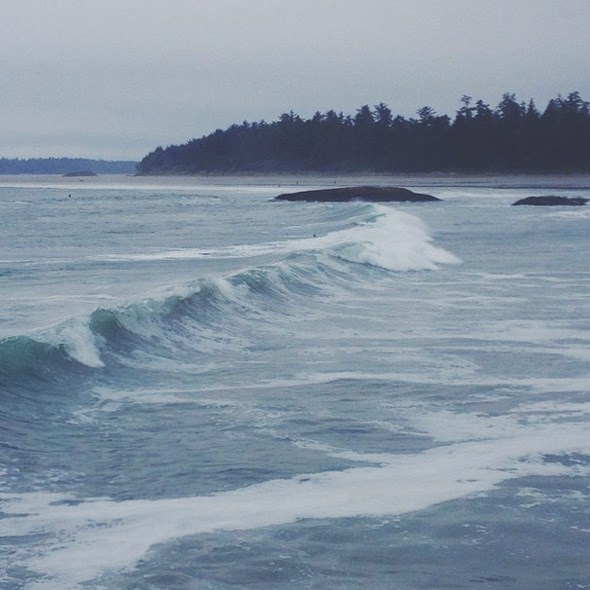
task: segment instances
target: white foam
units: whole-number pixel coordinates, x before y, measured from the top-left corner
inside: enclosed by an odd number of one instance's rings
[[[111,254],[97,255],[89,258],[89,260],[99,261],[114,262],[152,261],[179,260],[194,260],[206,257],[210,255],[211,251],[200,249],[186,248],[184,249],[177,249],[151,252],[134,254]]]
[[[369,380],[379,382],[402,382],[422,385],[427,384],[473,386],[493,386],[499,390],[497,394],[487,394],[486,399],[496,399],[503,388],[510,391],[521,390],[536,394],[542,394],[560,392],[590,392],[590,377],[582,377],[554,378],[550,377],[528,378],[504,378],[487,375],[480,372],[462,371],[460,366],[456,371],[441,371],[434,373],[393,371],[389,373],[383,372],[349,371],[299,374],[289,378],[277,378],[262,380],[255,383],[244,383],[239,386],[241,390],[258,390],[321,385],[344,380],[363,382]],[[206,387],[193,386],[190,390],[192,394],[210,394],[236,390],[234,384],[217,383]]]
[[[438,264],[452,264],[460,262],[458,258],[449,252],[432,244],[432,239],[425,224],[417,217],[390,207],[375,205],[372,210],[377,212],[376,218],[369,222],[356,224],[350,228],[330,233],[324,236],[264,243],[253,245],[234,245],[209,250],[189,248],[120,255],[102,255],[93,259],[105,261],[144,261],[201,259],[206,257],[225,258],[237,258],[275,254],[282,255],[297,252],[327,250],[349,261],[369,264],[396,271],[436,269]]]
[[[349,458],[372,462],[377,464],[340,471],[303,475],[290,479],[273,480],[233,491],[206,496],[157,500],[137,500],[118,502],[107,499],[92,499],[76,504],[56,495],[30,494],[1,497],[7,518],[0,520],[0,535],[21,536],[42,533],[54,539],[52,544],[38,545],[24,565],[46,578],[38,584],[30,584],[29,589],[56,587],[72,590],[110,570],[115,571],[133,566],[154,546],[180,537],[223,530],[241,530],[292,523],[299,519],[315,519],[395,515],[427,508],[436,504],[488,491],[505,480],[531,475],[566,475],[582,472],[584,467],[543,461],[542,454],[590,453],[590,427],[587,423],[521,424],[509,419],[499,429],[492,427],[483,440],[461,442],[435,448],[422,453],[402,455],[377,455],[347,454]],[[457,415],[455,425],[464,417],[471,426],[463,428],[466,437],[478,426],[478,417]],[[438,415],[438,419],[447,420],[452,416]]]
[[[502,320],[498,319],[492,323],[482,326],[477,332],[476,336],[478,340],[515,342],[520,343],[539,343],[561,341],[571,339],[582,341],[588,341],[587,332],[581,330],[571,322],[563,321],[537,319],[533,320],[511,319]]]
[[[374,206],[379,215],[371,222],[359,224],[344,230],[338,231],[316,240],[316,244],[331,249],[339,256],[349,261],[364,263],[396,271],[421,270],[434,270],[441,264],[454,264],[461,261],[449,252],[432,244],[432,239],[426,226],[418,217],[386,206]]]
[[[88,324],[88,318],[74,318],[47,331],[42,335],[45,340],[55,346],[61,346],[70,357],[80,363],[92,368],[100,368],[105,366],[100,357],[97,341],[98,337],[92,333]]]
[[[183,260],[195,260],[212,257],[220,259],[227,259],[266,255],[277,253],[287,253],[291,251],[298,245],[303,246],[307,240],[292,240],[280,242],[271,242],[251,245],[241,244],[221,247],[214,249],[192,248],[181,248],[133,254],[109,254],[93,256],[90,260],[117,262],[150,261]]]
[[[578,207],[572,210],[560,210],[550,213],[549,216],[573,221],[582,220],[586,220],[590,218],[590,207]]]

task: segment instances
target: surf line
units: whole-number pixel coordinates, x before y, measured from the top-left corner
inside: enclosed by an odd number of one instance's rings
[[[379,456],[379,464],[338,471],[303,475],[290,479],[273,480],[218,494],[174,499],[115,501],[107,499],[76,500],[53,494],[35,494],[0,497],[4,502],[3,510],[7,517],[0,521],[0,535],[21,536],[42,533],[48,535],[34,551],[35,555],[26,561],[26,567],[67,587],[73,587],[107,572],[132,567],[153,547],[177,538],[223,530],[241,530],[289,524],[302,519],[386,516],[418,511],[440,503],[488,491],[504,481],[530,475],[569,475],[577,466],[543,461],[543,454],[590,453],[590,428],[577,423],[548,425],[520,431],[509,437],[464,442],[437,447],[419,454]],[[376,457],[367,456],[365,461],[377,461]]]

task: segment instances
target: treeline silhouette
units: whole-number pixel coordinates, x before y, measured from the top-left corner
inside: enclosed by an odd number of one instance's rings
[[[90,170],[97,174],[133,174],[136,170],[137,162],[131,161],[117,161],[99,160],[80,158],[67,158],[32,158],[28,159],[10,158],[0,158],[0,174],[64,174],[84,170]]]
[[[445,171],[483,172],[563,172],[590,171],[590,104],[582,99],[579,92],[572,92],[565,99],[561,95],[550,100],[543,112],[539,111],[532,99],[527,103],[517,101],[515,94],[506,93],[495,109],[482,101],[464,95],[454,120],[426,106],[417,111],[417,118],[396,117],[385,103],[371,107],[363,105],[353,117],[330,111],[305,119],[292,112],[281,115],[277,121],[235,124],[184,144],[159,147],[144,157],[137,167],[140,174],[170,174],[256,172],[346,172],[351,171],[394,172]]]

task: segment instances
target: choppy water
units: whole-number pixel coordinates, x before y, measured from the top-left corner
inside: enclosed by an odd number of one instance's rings
[[[467,182],[430,178],[403,184],[443,198],[444,202],[406,205],[275,203],[270,198],[293,187],[277,186],[277,180],[103,179],[18,178],[0,181],[0,587],[4,589],[431,589],[435,588],[558,589],[590,587],[590,208],[510,207],[515,199],[540,193],[590,197],[590,179],[495,179]]]

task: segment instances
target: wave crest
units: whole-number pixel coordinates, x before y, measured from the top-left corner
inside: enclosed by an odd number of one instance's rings
[[[458,258],[446,250],[433,245],[431,236],[425,224],[416,216],[383,206],[374,206],[378,214],[370,221],[357,224],[351,227],[319,239],[337,255],[348,261],[367,264],[394,271],[427,270],[435,270],[439,264],[455,264],[461,262]]]
[[[338,289],[349,289],[352,282],[367,280],[367,274],[351,272],[350,263],[391,271],[435,270],[439,265],[460,262],[454,255],[435,245],[425,225],[418,217],[386,206],[363,205],[348,213],[349,227],[331,232],[323,236],[243,247],[247,256],[271,252],[278,254],[278,261],[245,269],[222,278],[204,279],[196,283],[174,287],[152,298],[146,298],[114,308],[100,308],[85,316],[71,319],[34,337],[22,336],[0,340],[0,377],[17,373],[36,374],[44,366],[50,366],[49,375],[72,370],[73,364],[96,370],[102,369],[113,359],[127,358],[138,350],[150,355],[174,358],[185,349],[192,353],[204,353],[243,344],[250,330],[242,330],[245,321],[274,321],[312,303],[319,296],[329,297]]]

